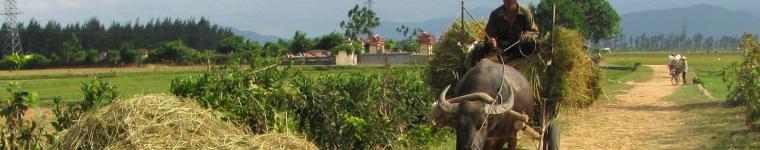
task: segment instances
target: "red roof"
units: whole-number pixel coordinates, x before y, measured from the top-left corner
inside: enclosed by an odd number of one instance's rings
[[[372,35],[369,39],[370,43],[384,43],[385,41],[384,37],[382,37],[382,36],[378,34],[376,34]]]
[[[435,42],[436,41],[436,37],[431,34],[424,32],[422,33],[417,35],[417,41],[421,43],[426,43],[431,44]]]

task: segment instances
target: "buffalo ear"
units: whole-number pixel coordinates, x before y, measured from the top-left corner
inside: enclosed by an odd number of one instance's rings
[[[443,126],[455,127],[456,123],[454,121],[455,114],[453,113],[449,113],[440,108],[437,104],[433,104],[431,115],[432,120],[431,123],[438,127],[445,127]]]

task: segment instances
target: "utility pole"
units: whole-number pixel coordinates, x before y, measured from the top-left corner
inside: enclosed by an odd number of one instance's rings
[[[462,45],[463,47],[465,42],[467,34],[466,32],[466,28],[465,23],[466,25],[465,19],[464,21],[465,11],[464,0],[462,0],[461,3],[461,8],[460,12],[461,16],[460,15],[461,26],[462,38],[461,36],[460,42]],[[486,39],[489,40],[491,39]]]
[[[372,10],[372,6],[374,3],[374,1],[372,0],[368,0],[367,5],[368,5],[368,9],[371,10]]]
[[[4,24],[6,33],[5,43],[3,51],[3,56],[5,56],[14,53],[21,53],[23,52],[21,43],[18,30],[18,20],[17,15],[21,14],[16,6],[16,0],[5,0],[5,8],[2,13],[2,15],[6,16],[6,20]]]

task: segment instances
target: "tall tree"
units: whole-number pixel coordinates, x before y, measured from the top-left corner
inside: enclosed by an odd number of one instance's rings
[[[612,39],[620,35],[621,30],[619,23],[621,19],[617,12],[611,6],[607,0],[541,0],[535,12],[535,16],[541,28],[545,32],[551,31],[553,12],[553,6],[557,5],[556,22],[557,25],[581,31],[586,38],[595,43],[597,43],[602,40]]]
[[[426,32],[424,30],[418,27],[419,28],[416,28],[412,29],[404,25],[401,26],[396,28],[396,32],[397,32],[401,34],[405,37],[410,39],[415,37],[417,35],[421,33]]]
[[[537,7],[534,11],[534,16],[539,26],[541,32],[550,32],[552,28],[552,20],[556,19],[556,26],[562,26],[567,28],[576,29],[580,29],[584,14],[584,9],[574,0],[541,0]],[[556,17],[555,19],[553,15],[555,3],[557,7],[556,10]]]
[[[593,42],[597,43],[601,40],[605,40],[614,38],[621,35],[621,31],[620,24],[621,18],[616,11],[609,3],[607,0],[582,0],[580,1],[582,8],[586,8],[584,11],[584,19],[581,30],[583,34]]]
[[[237,52],[243,51],[245,50],[249,50],[246,42],[244,38],[240,36],[232,36],[224,39],[217,45],[217,51],[222,53]]]
[[[375,12],[371,10],[366,7],[359,7],[359,5],[354,5],[356,6],[348,11],[348,21],[340,21],[340,27],[345,30],[345,35],[350,38],[354,39],[358,39],[358,36],[364,34],[369,35],[373,34],[372,29],[380,25],[380,19],[376,16]]]
[[[329,50],[336,46],[346,42],[346,38],[342,35],[341,34],[336,32],[332,32],[332,33],[325,35],[319,38],[318,37],[317,43],[314,48],[324,50]]]
[[[296,31],[292,41],[291,40],[290,49],[291,51],[296,53],[303,52],[310,50],[314,46],[314,42],[306,37],[306,33],[300,31]]]

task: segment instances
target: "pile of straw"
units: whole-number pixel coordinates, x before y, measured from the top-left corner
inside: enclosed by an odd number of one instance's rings
[[[150,95],[146,96],[137,96],[131,99],[118,101],[106,107],[88,113],[73,126],[63,132],[55,146],[62,149],[318,149],[315,145],[305,140],[286,135],[273,134],[259,135],[252,135],[245,130],[238,128],[235,124],[221,120],[209,111],[192,102],[185,102],[174,96],[162,95]]]
[[[484,41],[485,34],[484,29],[486,24],[484,20],[465,21],[465,31],[462,30],[462,22],[458,19],[441,37],[439,43],[435,44],[435,56],[430,62],[429,77],[427,83],[432,86],[435,92],[440,92],[444,86],[456,84],[456,76],[462,76],[467,71],[465,64],[466,54],[471,50],[467,47],[472,46],[475,41]],[[465,42],[460,42],[463,38]]]
[[[600,71],[593,63],[591,58],[583,47],[586,42],[585,38],[577,31],[559,27],[556,31],[556,38],[553,45],[555,50],[553,53],[547,49],[542,52],[545,55],[550,55],[553,61],[551,66],[548,67],[547,73],[553,76],[544,77],[545,83],[544,87],[550,87],[548,93],[565,105],[570,105],[574,107],[583,107],[594,103],[603,93],[603,88]]]

